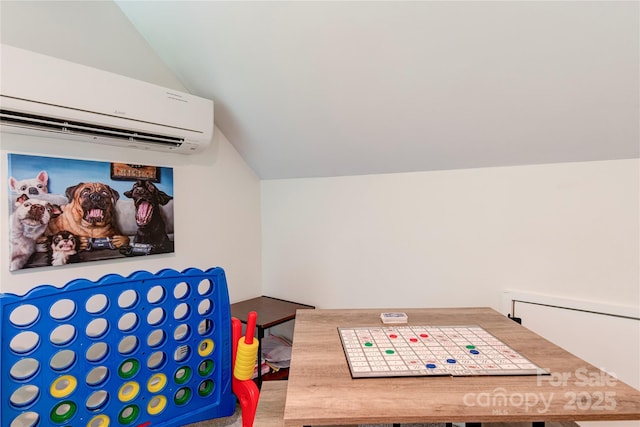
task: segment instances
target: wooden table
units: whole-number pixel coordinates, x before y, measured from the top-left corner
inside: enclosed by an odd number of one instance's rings
[[[551,374],[546,376],[496,376],[370,378],[352,379],[337,329],[341,327],[368,327],[381,326],[380,309],[336,310],[302,310],[297,313],[284,418],[286,427],[364,424],[460,422],[534,422],[604,420],[640,420],[640,392],[544,339],[490,308],[452,308],[448,309],[400,309],[408,314],[410,325],[478,325]],[[580,329],[576,324],[576,333],[589,333]],[[622,347],[611,351],[625,351]],[[595,336],[593,345],[599,345]]]
[[[249,312],[254,311],[257,313],[257,320],[256,324],[258,344],[258,371],[256,381],[260,388],[262,381],[262,375],[260,361],[262,350],[262,341],[265,329],[273,327],[294,319],[295,319],[297,309],[313,309],[313,306],[266,296],[258,297],[238,302],[230,305],[231,311],[231,315],[246,325]]]

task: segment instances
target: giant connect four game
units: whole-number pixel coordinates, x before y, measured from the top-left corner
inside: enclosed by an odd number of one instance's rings
[[[167,269],[154,274],[140,270],[127,277],[108,275],[95,282],[78,278],[60,289],[47,285],[36,287],[24,296],[0,293],[0,424],[4,427],[175,427],[207,419],[233,415],[237,398],[232,392],[232,357],[230,308],[224,271],[220,267],[203,271],[193,268],[179,272]]]

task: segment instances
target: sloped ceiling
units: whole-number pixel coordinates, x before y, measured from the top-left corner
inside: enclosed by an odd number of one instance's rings
[[[404,1],[238,2],[214,1],[119,1],[119,7],[167,65],[192,93],[215,100],[215,123],[262,179],[384,173],[631,158],[639,157],[640,71],[639,2],[562,2]]]

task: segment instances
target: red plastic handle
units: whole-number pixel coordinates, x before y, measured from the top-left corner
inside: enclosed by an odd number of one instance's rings
[[[246,345],[247,344],[253,344],[253,342],[255,331],[256,324],[257,320],[257,314],[255,311],[251,311],[248,315],[244,341]]]

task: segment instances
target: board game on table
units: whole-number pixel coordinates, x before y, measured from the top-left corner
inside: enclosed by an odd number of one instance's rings
[[[386,325],[375,327],[338,328],[345,355],[353,378],[411,376],[465,376],[488,375],[542,375],[548,373],[542,369],[481,327],[475,325],[463,326],[409,326]]]

